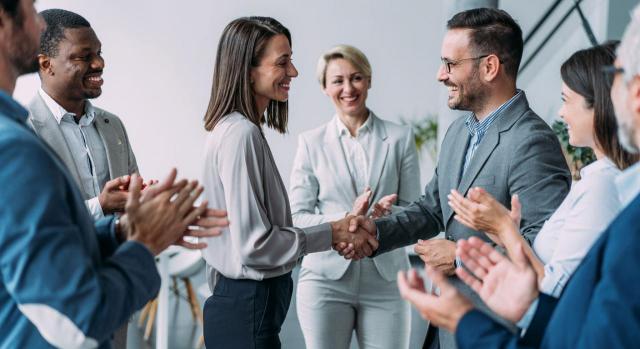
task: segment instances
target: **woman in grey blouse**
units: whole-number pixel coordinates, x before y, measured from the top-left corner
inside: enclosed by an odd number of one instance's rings
[[[286,132],[288,115],[287,102],[290,82],[298,73],[291,61],[291,35],[285,27],[274,19],[266,17],[245,17],[233,21],[224,29],[217,51],[211,99],[205,117],[205,128],[208,132],[206,143],[203,182],[206,198],[210,204],[227,210],[230,224],[222,239],[202,250],[208,266],[210,287],[214,293],[204,305],[204,337],[207,348],[280,348],[279,332],[288,309],[292,292],[291,270],[302,256],[308,253],[328,250],[336,243],[349,243],[360,249],[363,255],[369,255],[377,246],[376,238],[363,231],[352,234],[348,232],[349,218],[302,229],[292,228],[292,220],[286,191],[262,131],[263,123],[282,133]]]
[[[450,203],[456,213],[455,219],[475,229],[484,231],[509,252],[523,244],[538,274],[540,291],[558,297],[572,274],[592,245],[621,209],[614,180],[621,171],[637,161],[637,157],[625,151],[620,144],[617,134],[617,125],[610,95],[612,80],[603,74],[602,67],[613,64],[615,57],[615,44],[611,43],[575,52],[561,67],[562,85],[562,106],[558,114],[567,122],[570,144],[577,147],[590,147],[598,160],[581,170],[581,180],[574,183],[567,197],[541,229],[531,249],[520,237],[518,229],[520,203],[514,194],[511,211],[501,205],[482,189],[473,188],[466,199],[454,191],[450,197]]]
[[[301,134],[292,172],[290,194],[294,225],[302,227],[310,226],[342,218],[349,214],[358,215],[368,214],[379,215],[394,209],[393,202],[403,206],[417,199],[420,192],[417,153],[411,129],[379,118],[366,107],[367,94],[371,84],[371,67],[365,55],[355,47],[340,44],[320,56],[316,75],[324,92],[332,100],[336,113],[327,124]],[[410,310],[408,304],[401,299],[395,281],[398,270],[409,268],[407,254],[403,248],[373,258],[356,261],[345,260],[335,250],[304,256],[297,289],[297,312],[307,349],[335,349],[348,348],[354,331],[360,348],[408,348],[410,326]]]

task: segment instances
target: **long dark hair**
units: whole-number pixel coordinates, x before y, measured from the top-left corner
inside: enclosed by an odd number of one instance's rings
[[[287,129],[288,115],[288,103],[271,100],[266,112],[266,117],[257,110],[250,80],[251,69],[258,66],[268,42],[273,37],[280,34],[285,35],[291,46],[291,36],[289,30],[276,20],[269,17],[243,17],[235,20],[227,25],[220,39],[217,51],[210,101],[204,118],[206,131],[210,131],[225,116],[233,112],[238,112],[242,114],[259,127],[264,123],[281,133],[285,133]]]
[[[562,80],[569,88],[585,98],[588,108],[594,109],[594,133],[597,144],[608,158],[610,158],[619,169],[625,169],[637,161],[639,157],[624,150],[619,141],[617,133],[617,123],[610,94],[613,79],[608,78],[601,70],[604,66],[613,64],[615,57],[615,50],[620,41],[611,41],[600,45],[575,52],[569,59],[562,64],[561,69]]]

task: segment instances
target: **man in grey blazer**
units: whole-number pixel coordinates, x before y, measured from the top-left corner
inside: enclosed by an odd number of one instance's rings
[[[125,128],[117,116],[92,105],[88,100],[101,96],[102,76],[104,61],[101,55],[101,44],[88,21],[78,14],[66,10],[52,9],[40,13],[48,26],[42,34],[39,61],[39,75],[41,79],[41,88],[28,106],[30,113],[28,121],[38,136],[49,144],[67,167],[80,188],[90,212],[96,220],[106,215],[123,211],[129,193],[124,190],[128,185],[129,175],[138,171],[136,161]],[[127,323],[115,333],[114,347],[123,349],[126,345]]]
[[[51,146],[68,168],[81,189],[89,209],[95,219],[123,210],[128,193],[122,190],[128,185],[128,175],[138,171],[136,160],[130,145],[125,128],[118,117],[91,104],[88,99],[96,98],[101,95],[102,77],[104,61],[101,55],[101,44],[88,21],[79,15],[68,11],[55,9],[43,11],[42,15],[47,23],[47,30],[42,34],[39,58],[39,75],[41,79],[41,88],[28,106],[30,113],[29,121],[35,132]]]
[[[473,231],[455,220],[453,211],[448,204],[448,196],[453,188],[465,194],[469,188],[476,186],[484,188],[505,206],[510,207],[511,195],[518,194],[523,205],[520,231],[527,241],[532,242],[545,221],[556,209],[568,192],[571,180],[569,171],[557,138],[547,124],[530,109],[524,92],[516,88],[516,79],[523,48],[522,33],[517,23],[504,11],[484,8],[465,11],[457,14],[449,20],[441,51],[442,61],[437,77],[449,90],[448,104],[451,109],[467,110],[471,113],[456,120],[449,128],[442,143],[437,169],[423,196],[400,212],[374,221],[362,217],[352,220],[352,230],[357,225],[378,236],[379,246],[376,255],[419,241],[415,249],[425,263],[451,276],[453,283],[465,287],[454,275],[455,264],[455,241],[475,236],[490,241],[483,232]],[[455,348],[452,335],[442,331],[439,336],[429,336],[425,347]],[[434,238],[441,231],[445,232],[446,239],[418,240]],[[342,254],[353,255],[352,251],[345,249]]]

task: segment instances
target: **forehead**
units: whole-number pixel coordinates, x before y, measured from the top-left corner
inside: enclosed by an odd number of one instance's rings
[[[471,51],[470,48],[470,39],[471,29],[451,29],[446,32],[442,42],[441,52],[441,56],[444,58],[455,59],[466,58],[467,53]]]
[[[283,55],[291,55],[291,48],[288,40],[286,36],[282,34],[278,34],[270,38],[265,48],[264,57],[279,57]]]
[[[327,75],[335,75],[350,74],[355,73],[360,71],[349,61],[343,58],[334,58],[328,62],[326,71]]]
[[[64,47],[71,50],[78,49],[90,49],[100,47],[101,43],[97,36],[92,28],[88,27],[81,28],[68,28],[64,30],[64,39],[59,42],[60,49]]]

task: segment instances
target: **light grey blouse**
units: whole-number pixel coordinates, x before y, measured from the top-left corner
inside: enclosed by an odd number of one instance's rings
[[[328,223],[303,229],[293,227],[288,196],[269,147],[260,129],[240,113],[232,113],[219,122],[207,136],[205,152],[204,174],[202,181],[205,189],[203,198],[209,201],[208,206],[227,210],[230,224],[219,237],[205,239],[208,245],[202,252],[204,259],[211,268],[228,278],[261,280],[281,275],[290,271],[301,257],[308,253],[330,250],[332,240],[331,229]]]

